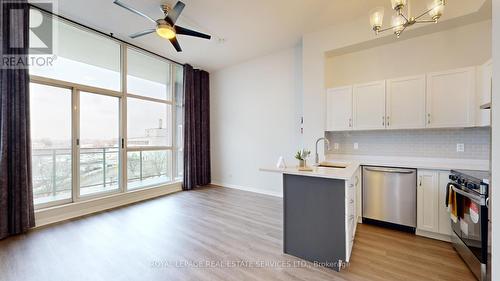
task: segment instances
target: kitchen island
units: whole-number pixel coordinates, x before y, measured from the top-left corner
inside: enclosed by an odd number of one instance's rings
[[[347,163],[344,168],[316,167],[311,171],[300,171],[296,168],[276,169],[260,169],[263,171],[283,173],[284,239],[283,247],[285,253],[338,270],[349,261],[354,239],[357,221],[357,208],[356,204],[361,182],[359,163]]]

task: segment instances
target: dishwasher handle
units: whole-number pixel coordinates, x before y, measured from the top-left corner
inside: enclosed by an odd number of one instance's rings
[[[391,173],[406,174],[412,174],[416,172],[413,170],[402,169],[386,168],[371,168],[365,167],[365,170],[373,172]]]

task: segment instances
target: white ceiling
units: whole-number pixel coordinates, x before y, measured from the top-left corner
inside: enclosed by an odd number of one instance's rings
[[[183,0],[186,6],[178,22],[179,25],[212,34],[214,39],[208,40],[179,36],[179,41],[183,49],[183,53],[176,53],[170,43],[153,34],[137,39],[131,39],[126,35],[153,27],[150,22],[113,4],[113,0],[57,0],[58,5],[56,13],[107,33],[113,33],[117,37],[182,63],[186,62],[208,70],[214,70],[298,44],[303,34],[364,16],[367,20],[367,27],[369,29],[368,14],[371,9],[381,5],[386,7],[386,14],[390,13],[390,0],[243,0]],[[161,3],[175,3],[175,0],[122,0],[123,2],[135,7],[155,19],[163,16],[159,7]],[[468,5],[472,2],[478,3],[485,0],[450,0],[448,6],[452,4]],[[414,6],[423,6],[431,0],[414,1]],[[225,41],[221,43],[216,38],[221,38]]]

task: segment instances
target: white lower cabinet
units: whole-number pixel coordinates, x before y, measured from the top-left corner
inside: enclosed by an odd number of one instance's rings
[[[448,181],[449,171],[427,170],[418,170],[417,183],[417,234],[445,240],[449,240],[449,235],[451,234],[450,217],[445,205],[446,189]]]
[[[348,181],[346,181],[345,192],[346,196],[345,197],[346,202],[345,203],[346,208],[345,212],[346,216],[345,222],[346,236],[346,261],[349,261],[352,250],[356,229],[357,224],[358,210],[358,205],[357,200],[358,194],[358,190],[361,186],[361,176],[360,178],[361,169],[358,169],[352,178]]]

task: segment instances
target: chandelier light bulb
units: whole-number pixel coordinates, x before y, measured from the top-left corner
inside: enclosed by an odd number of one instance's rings
[[[381,27],[383,22],[384,12],[384,8],[382,7],[376,7],[378,8],[374,8],[370,13],[370,24],[373,30],[377,31],[380,30]]]
[[[397,11],[401,10],[402,8],[406,6],[407,2],[407,0],[391,0],[392,8]]]
[[[444,11],[444,7],[445,3],[443,0],[434,0],[430,6],[428,8],[430,9],[429,14],[429,15],[433,20],[437,22],[437,21],[442,15]]]
[[[396,15],[395,14],[392,18],[392,24],[394,33],[399,37],[399,34],[404,30],[405,26],[404,27],[405,21],[405,20],[402,16]]]

